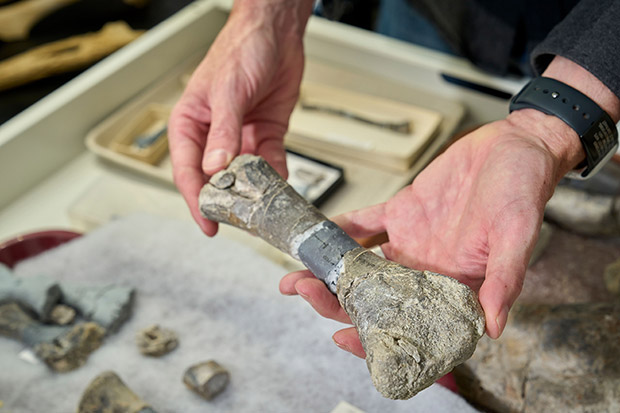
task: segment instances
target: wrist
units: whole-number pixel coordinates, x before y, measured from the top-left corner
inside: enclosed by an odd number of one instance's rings
[[[516,120],[536,133],[543,143],[558,160],[564,170],[569,171],[579,164],[579,168],[584,168],[580,175],[586,178],[597,171],[615,151],[617,147],[617,135],[615,123],[620,116],[620,100],[598,79],[582,67],[564,58],[557,56],[540,78],[535,78],[515,96],[511,102],[511,112],[516,114],[509,119]]]
[[[560,56],[556,56],[541,76],[555,79],[570,86],[584,94],[591,99],[612,118],[616,124],[620,119],[620,99],[606,86],[596,77],[580,65]]]
[[[567,124],[559,118],[555,116],[546,114],[536,109],[522,109],[509,114],[506,119],[514,128],[525,129],[527,133],[524,135],[535,137],[536,143],[543,147],[554,159],[556,164],[556,181],[559,181],[567,173],[576,167],[585,157],[585,153],[580,141],[578,134]]]
[[[243,19],[250,23],[258,24],[266,26],[274,30],[277,35],[276,38],[288,38],[292,36],[301,40],[303,36],[307,22],[312,12],[314,0],[263,0],[259,2],[255,0],[235,0],[231,13],[231,17]]]

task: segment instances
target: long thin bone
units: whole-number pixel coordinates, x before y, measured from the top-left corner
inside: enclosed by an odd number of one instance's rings
[[[366,360],[374,385],[381,394],[391,399],[408,399],[471,356],[484,330],[484,317],[475,293],[468,287],[452,278],[426,271],[417,271],[386,260],[362,248],[336,225],[294,191],[262,158],[245,154],[235,159],[227,169],[214,175],[201,191],[199,201],[201,211],[206,218],[236,226],[260,237],[274,246],[300,260],[337,295],[340,302],[356,327],[367,356]]]
[[[24,0],[0,8],[0,41],[15,41],[27,39],[33,26],[42,19],[56,10],[75,2],[79,0]]]

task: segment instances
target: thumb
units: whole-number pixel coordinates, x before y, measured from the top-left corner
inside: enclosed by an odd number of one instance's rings
[[[218,105],[212,108],[212,115],[205,149],[202,161],[202,167],[203,171],[206,175],[211,176],[220,170],[224,169],[240,151],[241,141],[241,131],[243,119],[243,109],[244,105],[240,102],[236,102],[228,96],[214,100],[219,101]]]
[[[521,222],[513,228],[513,231],[498,231],[497,239],[490,246],[485,279],[479,291],[479,300],[485,314],[487,335],[496,340],[505,329],[509,311],[521,292],[529,258],[536,237],[537,229],[528,230],[528,226]]]

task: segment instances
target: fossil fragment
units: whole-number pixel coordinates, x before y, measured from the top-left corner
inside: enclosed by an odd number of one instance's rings
[[[545,217],[567,229],[583,235],[592,236],[615,236],[620,235],[620,198],[615,196],[599,194],[591,194],[582,190],[563,185],[556,187],[553,195],[546,205],[545,212]]]
[[[76,311],[72,307],[62,304],[55,305],[50,313],[50,322],[54,324],[61,325],[66,325],[72,323],[75,319],[76,315]]]
[[[616,296],[620,296],[620,260],[617,260],[606,267],[604,271],[604,279],[605,285],[608,291]]]
[[[94,322],[82,323],[72,326],[55,326],[42,324],[32,318],[15,303],[0,305],[0,334],[14,338],[33,348],[36,355],[54,370],[63,372],[72,370],[84,364],[90,354],[100,346],[106,331]]]
[[[620,302],[554,305],[517,304],[511,310],[506,328],[498,341],[483,337],[471,359],[455,369],[454,373],[461,392],[467,399],[491,411],[506,412],[604,412],[619,411],[620,369],[620,359],[617,354],[620,340]]]
[[[121,286],[98,286],[80,285],[68,283],[64,283],[61,285],[63,296],[62,301],[66,304],[77,309],[85,319],[93,321],[102,326],[107,330],[108,334],[114,333],[119,329],[123,322],[127,320],[131,314],[135,292],[133,288]]]
[[[428,272],[416,271],[386,260],[364,249],[298,194],[261,158],[249,155],[244,155],[234,159],[227,169],[214,175],[201,192],[199,201],[202,214],[209,219],[234,225],[260,237],[274,246],[300,260],[337,295],[340,303],[356,326],[367,357],[366,361],[375,387],[386,397],[397,399],[408,399],[470,357],[484,331],[484,317],[475,293],[468,287],[452,278]]]
[[[4,265],[0,264],[0,303],[18,302],[23,307],[33,312],[43,321],[49,320],[50,314],[55,304],[60,300],[61,294],[61,290],[56,282],[49,278],[43,276],[21,277],[16,276]]]
[[[229,372],[216,362],[211,360],[190,366],[184,373],[183,380],[187,387],[207,400],[211,400],[225,389],[229,381]]]
[[[137,395],[112,371],[108,371],[99,375],[92,381],[84,392],[78,406],[78,413],[157,413],[154,409]]]
[[[139,331],[136,336],[137,345],[141,353],[145,355],[158,357],[166,354],[175,349],[178,345],[178,338],[176,333],[169,329],[162,328],[156,324]]]
[[[301,100],[300,105],[303,110],[314,111],[320,112],[360,122],[369,125],[390,130],[394,132],[406,135],[411,134],[412,129],[410,120],[395,121],[384,121],[373,119],[346,109],[317,104],[309,103]]]

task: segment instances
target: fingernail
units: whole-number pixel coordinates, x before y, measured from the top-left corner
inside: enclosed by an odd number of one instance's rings
[[[222,149],[215,149],[208,154],[204,160],[203,165],[203,170],[207,173],[213,172],[225,168],[229,164],[233,156],[224,150]]]
[[[506,323],[508,317],[509,309],[507,306],[504,306],[496,318],[496,325],[497,329],[498,337],[500,336]]]
[[[333,340],[334,342],[339,348],[343,350],[351,353],[351,349],[347,346],[341,343],[340,343],[334,339]]]

